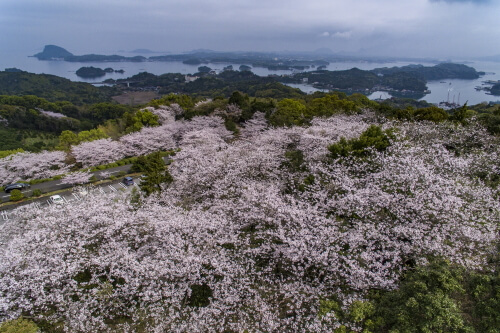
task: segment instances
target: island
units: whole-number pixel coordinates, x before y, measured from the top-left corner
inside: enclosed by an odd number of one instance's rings
[[[63,48],[55,45],[46,45],[43,51],[34,55],[38,60],[62,60],[72,62],[139,62],[146,61],[148,58],[141,56],[128,57],[117,55],[101,55],[95,54],[79,55],[75,55]]]
[[[496,96],[500,96],[500,83],[496,83],[498,84],[494,84],[489,90],[490,90],[490,94]]]
[[[42,52],[41,52],[34,55],[32,56],[35,57],[39,60],[65,60],[66,57],[70,57],[74,55],[73,54],[65,49],[61,47],[54,45],[45,45],[45,46]]]
[[[338,91],[342,91],[349,94],[354,93],[360,93],[367,94],[377,91],[385,91],[390,92],[393,96],[406,97],[418,99],[424,96],[428,91],[426,85],[427,81],[449,79],[477,79],[485,72],[478,72],[473,68],[462,64],[446,63],[442,63],[434,66],[412,65],[388,68],[378,68],[368,71],[362,70],[355,68],[349,70],[337,71],[320,70],[297,73],[280,77],[279,81],[285,83],[307,83],[318,89]]]
[[[109,67],[104,69],[98,68],[91,66],[89,67],[82,67],[76,71],[76,75],[83,78],[94,78],[101,77],[106,75],[106,73],[124,73],[124,70],[120,69],[121,70],[113,70],[115,69]]]

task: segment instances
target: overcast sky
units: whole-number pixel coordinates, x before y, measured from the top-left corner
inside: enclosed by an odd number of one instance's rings
[[[157,51],[180,52],[201,48],[223,51],[306,51],[329,47],[332,51],[369,55],[451,58],[452,59],[500,54],[500,1],[492,0],[272,0],[0,0],[0,50],[15,50],[32,54],[42,50],[44,44],[56,44],[77,55],[90,53],[111,54],[118,51],[145,48]]]

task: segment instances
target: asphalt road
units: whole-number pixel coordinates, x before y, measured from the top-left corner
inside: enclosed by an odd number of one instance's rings
[[[84,193],[77,192],[70,189],[57,193],[63,200],[62,205],[71,205],[75,202],[83,200],[91,199],[97,195],[100,194],[111,196],[118,194],[124,191],[128,192],[137,186],[137,182],[130,186],[124,185],[121,178],[110,182],[106,182],[92,188],[90,188]],[[50,196],[45,196],[43,197],[35,198],[31,200],[24,201],[19,203],[0,207],[0,227],[8,220],[16,218],[16,213],[13,209],[25,205],[32,205],[37,209],[42,209],[47,206],[58,205],[50,200]]]
[[[61,180],[55,180],[42,183],[31,185],[30,189],[22,191],[25,197],[31,197],[35,189],[41,190],[42,194],[61,190],[73,187],[73,185],[63,184]],[[92,173],[99,180],[103,179],[100,175],[103,171],[111,175],[116,174],[123,171],[128,174],[132,165],[131,164],[98,171]],[[3,192],[0,195],[0,203],[8,202],[10,198],[10,194]]]

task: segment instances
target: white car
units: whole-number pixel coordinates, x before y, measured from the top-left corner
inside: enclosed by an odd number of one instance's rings
[[[59,195],[52,195],[50,198],[50,202],[53,204],[59,205],[64,204],[64,199]]]

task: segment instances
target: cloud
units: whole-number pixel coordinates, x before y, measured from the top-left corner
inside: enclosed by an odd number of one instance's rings
[[[352,31],[345,31],[343,32],[336,32],[330,36],[332,36],[332,38],[349,39],[352,37]]]
[[[394,55],[454,56],[500,54],[500,45],[491,41],[500,40],[500,28],[497,23],[500,10],[500,1],[484,0],[314,0],[288,0],[286,6],[279,0],[168,0],[94,0],[78,1],[56,0],[0,0],[0,30],[2,34],[2,49],[36,49],[32,54],[41,50],[44,44],[57,44],[76,54],[93,53],[111,53],[121,50],[141,48],[179,52],[202,48],[207,48],[220,51],[272,51],[291,50],[304,51],[330,47],[340,52],[354,52],[363,49],[379,54]]]
[[[437,2],[456,3],[465,3],[482,4],[486,4],[491,2],[491,0],[430,0],[430,2]]]

